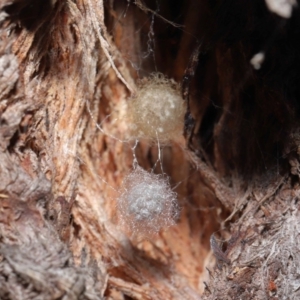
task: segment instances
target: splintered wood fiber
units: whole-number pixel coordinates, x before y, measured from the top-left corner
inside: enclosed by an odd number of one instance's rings
[[[296,1],[255,0],[123,1],[2,0],[0,4],[0,299],[181,299],[273,299],[300,299],[299,264],[299,154],[300,80],[299,11]]]

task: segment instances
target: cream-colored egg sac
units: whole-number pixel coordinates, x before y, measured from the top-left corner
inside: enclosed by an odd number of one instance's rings
[[[135,138],[144,138],[154,140],[158,139],[161,141],[175,140],[183,134],[184,116],[186,110],[184,101],[182,99],[179,87],[174,81],[166,78],[162,74],[158,73],[159,74],[153,74],[148,78],[141,81],[135,96],[128,100],[128,111],[130,122],[131,135]]]

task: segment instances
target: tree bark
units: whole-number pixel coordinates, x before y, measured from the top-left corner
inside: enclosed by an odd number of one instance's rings
[[[2,0],[0,7],[0,299],[297,299],[299,292],[298,268],[299,198],[298,125],[299,109],[297,37],[299,11],[294,9],[294,1],[287,2],[284,12],[270,1],[256,0],[246,4],[242,1],[186,1],[153,3],[149,1],[122,1]],[[187,105],[183,139],[161,145],[145,140],[131,141],[127,112],[128,103],[138,88],[139,79],[159,71],[182,84],[184,100]],[[136,235],[123,228],[117,203],[123,181],[133,168],[135,158],[143,169],[169,176],[172,188],[177,194],[181,213],[176,225],[149,236]]]

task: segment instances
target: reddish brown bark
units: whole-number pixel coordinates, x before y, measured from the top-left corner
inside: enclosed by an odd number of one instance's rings
[[[176,4],[164,0],[159,8],[150,2],[106,2],[90,0],[76,1],[5,1],[0,4],[0,299],[200,299],[296,299],[298,294],[298,168],[298,112],[296,80],[299,72],[290,65],[299,59],[292,54],[298,49],[293,41],[298,29],[295,17],[283,22],[269,11],[264,2],[254,1],[245,5],[240,1],[180,1]],[[133,152],[134,142],[129,142],[127,104],[136,89],[137,80],[158,70],[181,83],[194,49],[198,44],[199,50],[187,81],[189,87],[184,94],[189,100],[185,126],[187,139],[165,144],[161,149],[163,172],[171,178],[171,184],[177,194],[181,213],[176,225],[151,236],[133,236],[120,225],[120,213],[116,204],[124,177],[130,172],[135,154],[140,166],[149,171],[154,167],[158,157],[158,146],[152,142],[141,141]],[[266,60],[261,71],[254,70],[249,60],[262,48],[266,53]],[[285,63],[292,71],[292,75],[286,75]],[[277,60],[286,51],[282,64]],[[154,171],[161,172],[158,164]]]

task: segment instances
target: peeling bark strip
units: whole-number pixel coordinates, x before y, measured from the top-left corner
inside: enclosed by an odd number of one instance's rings
[[[299,226],[299,204],[297,199],[293,198],[285,198],[286,202],[282,201],[279,194],[268,204],[268,215],[262,213],[255,218],[251,217],[247,217],[240,227],[241,232],[245,232],[234,242],[234,247],[231,247],[229,255],[231,262],[230,266],[221,270],[214,274],[208,287],[212,293],[207,292],[204,299],[223,299],[224,295],[228,295],[226,299],[238,299],[237,294],[238,292],[240,299],[297,299],[299,296],[299,290],[293,287],[296,281],[296,275],[295,271],[299,263],[298,256]],[[236,223],[232,231],[236,231],[238,226]]]
[[[53,229],[45,223],[41,214],[34,205],[29,206],[27,202],[8,197],[0,200],[0,230],[1,240],[0,253],[1,257],[0,268],[0,299],[50,299],[63,297],[67,299],[99,299],[104,282],[104,279],[97,269],[94,270],[95,274],[91,275],[91,268],[81,267],[76,267],[66,246],[61,243]]]
[[[1,0],[0,5],[0,299],[19,299],[191,299],[300,299],[299,278],[299,178],[300,56],[299,38],[300,14],[295,0],[211,1],[169,1],[23,0]],[[146,82],[153,72],[158,72],[182,85],[182,95],[188,104],[184,128],[175,130],[179,136],[185,132],[186,142],[155,144],[141,140],[132,144],[128,121],[128,108],[137,90],[135,82],[143,78]],[[137,236],[124,230],[115,200],[120,197],[122,183],[132,170],[133,158],[143,172],[163,173],[170,178],[171,193],[177,194],[181,213],[180,218],[167,230],[161,230],[150,238],[142,234]],[[221,240],[228,241],[224,252],[215,237],[218,231]],[[150,174],[159,179],[162,175]]]

